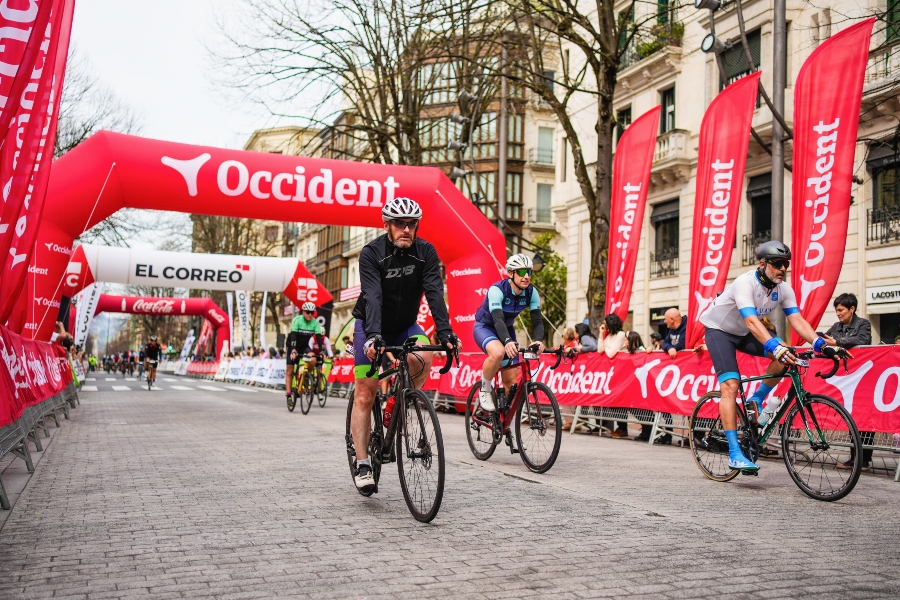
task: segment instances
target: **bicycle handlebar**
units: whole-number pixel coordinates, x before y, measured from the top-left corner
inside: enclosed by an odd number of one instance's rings
[[[798,352],[793,348],[791,349],[798,358],[807,360],[819,358],[832,360],[833,364],[831,370],[825,374],[821,370],[815,375],[825,380],[834,376],[837,372],[842,362],[846,372],[849,372],[847,364],[848,356],[847,349],[840,347],[835,351],[833,347],[827,346],[823,350],[822,354],[817,354],[812,350],[808,349],[802,352]],[[786,367],[783,373],[786,373],[788,369]]]
[[[378,366],[384,353],[394,354],[400,361],[408,354],[421,351],[444,352],[448,351],[447,347],[442,345],[416,345],[415,338],[410,338],[400,346],[375,345],[376,355],[369,370],[367,372],[366,377],[372,377],[377,372]],[[460,366],[458,349],[455,346],[452,351],[448,352],[448,359],[443,367],[438,371],[441,375],[446,374],[452,367],[455,358],[458,367]]]
[[[561,360],[566,356],[561,346],[554,349],[544,349],[542,354],[553,354],[557,355],[557,360],[551,368],[552,371],[559,367]],[[523,349],[518,350],[520,354],[531,353],[536,353],[539,344],[536,343]]]

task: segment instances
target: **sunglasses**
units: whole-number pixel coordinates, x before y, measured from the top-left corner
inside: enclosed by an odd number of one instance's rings
[[[524,269],[517,269],[513,271],[513,272],[517,274],[521,277],[531,276],[533,271],[531,270],[533,269],[526,269],[522,268]]]
[[[314,311],[303,310],[302,312],[305,314],[314,314]]]
[[[391,224],[400,230],[404,230],[408,229],[412,231],[416,229],[419,223],[419,220],[390,220]]]
[[[774,267],[779,270],[784,269],[788,269],[790,265],[790,260],[768,260],[767,262]]]

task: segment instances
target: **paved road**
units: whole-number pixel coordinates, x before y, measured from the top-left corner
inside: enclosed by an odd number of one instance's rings
[[[441,512],[431,525],[419,524],[408,514],[393,466],[386,470],[379,495],[365,500],[353,490],[343,448],[345,401],[332,398],[324,409],[314,406],[309,416],[288,412],[278,394],[226,389],[225,385],[161,376],[159,391],[138,390],[137,382],[107,382],[101,373],[69,422],[62,426],[0,533],[0,598],[267,598],[275,596],[323,598],[446,598],[722,597],[897,598],[900,594],[900,520],[897,509],[900,487],[885,477],[864,476],[851,497],[834,504],[816,502],[799,493],[780,462],[767,461],[759,478],[742,477],[726,485],[701,478],[687,450],[579,435],[565,435],[559,462],[541,477],[527,472],[517,457],[499,452],[485,464],[474,460],[467,449],[461,416],[441,415],[448,455],[447,487]],[[112,391],[112,385],[131,385],[132,391]]]

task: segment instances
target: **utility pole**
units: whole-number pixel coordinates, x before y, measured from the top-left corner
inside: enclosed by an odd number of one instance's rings
[[[771,195],[771,239],[784,241],[785,232],[784,223],[785,190],[784,131],[778,119],[773,118],[771,148],[772,152]],[[784,115],[784,102],[786,83],[786,0],[774,0],[773,39],[773,79],[772,102],[775,111],[780,115]],[[780,311],[772,312],[773,324],[780,335],[786,335],[784,314]]]
[[[497,207],[498,217],[497,228],[506,238],[503,226],[506,216],[507,172],[508,137],[508,110],[507,106],[508,90],[508,83],[505,73],[506,65],[508,59],[505,45],[501,51],[500,74],[500,104],[498,134],[499,138],[498,185],[498,192]]]

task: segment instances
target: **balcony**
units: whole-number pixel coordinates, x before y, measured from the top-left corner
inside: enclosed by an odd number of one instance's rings
[[[654,186],[664,186],[676,182],[686,183],[689,179],[691,168],[691,159],[689,150],[690,132],[685,130],[674,129],[658,136],[651,171],[651,180]]]
[[[347,253],[353,253],[358,251],[369,242],[373,240],[377,237],[382,234],[383,231],[376,228],[365,229],[364,233],[354,236],[348,241],[344,252]]]
[[[900,81],[900,38],[884,44],[870,52],[867,65],[862,104],[862,120],[867,120],[888,114],[892,114],[900,110],[900,101],[897,97],[896,88]]]
[[[749,234],[742,235],[742,258],[741,262],[742,266],[749,266],[757,263],[756,254],[756,249],[763,243],[771,239],[771,230]]]
[[[675,247],[650,254],[651,263],[650,268],[650,272],[651,278],[655,278],[672,277],[677,275],[679,271],[679,249]]]
[[[623,56],[619,68],[617,88],[616,96],[630,95],[678,71],[682,54],[681,43],[684,32],[684,25],[678,21],[658,24],[637,33]]]
[[[535,111],[544,112],[553,112],[552,106],[542,97],[539,94],[531,92],[528,97],[528,107]]]
[[[527,153],[528,157],[527,163],[532,169],[537,170],[548,171],[555,172],[554,148],[539,148],[529,148]]]
[[[867,212],[867,246],[886,244],[900,242],[900,207],[893,206],[875,209],[869,209]]]
[[[556,230],[556,225],[553,221],[553,217],[551,209],[547,208],[529,208],[527,211],[527,220],[526,225],[533,230],[554,231]]]

